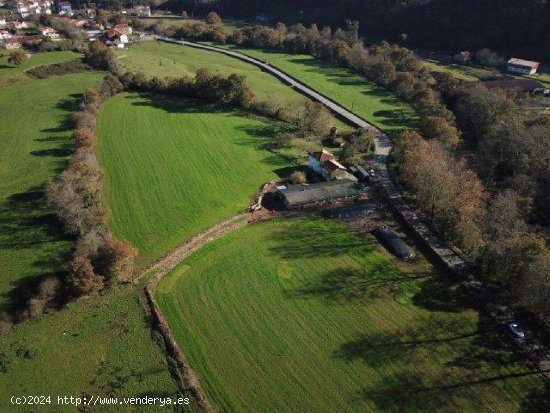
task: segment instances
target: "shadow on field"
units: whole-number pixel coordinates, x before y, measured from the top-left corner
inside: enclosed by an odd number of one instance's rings
[[[272,236],[277,242],[271,251],[283,259],[318,258],[342,256],[342,268],[326,271],[319,276],[284,291],[287,299],[313,298],[320,297],[336,304],[356,300],[374,307],[382,303],[377,299],[392,300],[416,308],[407,324],[399,329],[385,328],[383,316],[379,324],[334,349],[333,357],[349,363],[360,361],[369,369],[374,369],[381,375],[380,379],[365,383],[358,395],[367,402],[373,403],[377,412],[459,412],[470,409],[477,399],[481,403],[491,401],[488,396],[496,390],[501,396],[520,388],[529,394],[510,394],[509,400],[502,403],[519,404],[521,412],[530,413],[547,411],[549,390],[544,387],[538,371],[531,370],[514,350],[505,332],[482,313],[476,317],[472,311],[476,311],[476,305],[465,291],[451,277],[431,272],[422,272],[406,265],[398,265],[391,259],[369,260],[363,270],[345,264],[346,255],[356,249],[352,256],[364,256],[379,248],[360,237],[351,237],[343,231],[322,225],[317,220],[302,224],[284,227]],[[401,302],[398,297],[405,295],[407,302]],[[491,405],[493,411],[500,406]]]
[[[44,277],[52,275],[58,276],[65,263],[70,259],[70,250],[61,248],[53,244],[71,239],[64,234],[62,226],[47,206],[43,190],[39,187],[34,187],[25,192],[12,195],[0,203],[0,233],[2,237],[0,241],[0,249],[11,250],[33,250],[31,255],[25,255],[29,260],[30,267],[27,272],[26,276],[14,281],[10,285],[11,289],[3,293],[4,303],[2,310],[13,313],[21,309],[34,292],[40,280]]]

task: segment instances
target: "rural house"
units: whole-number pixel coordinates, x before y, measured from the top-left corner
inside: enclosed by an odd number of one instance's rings
[[[19,30],[28,28],[28,26],[26,22],[25,22],[14,21],[10,22],[10,28],[13,30]]]
[[[469,51],[463,51],[453,56],[453,59],[455,63],[464,65],[467,64],[471,63],[472,57],[472,53]]]
[[[132,27],[127,24],[117,24],[111,29],[121,34],[128,36],[128,35],[132,34]]]
[[[15,49],[23,47],[21,41],[17,38],[12,38],[5,40],[3,43],[3,47],[6,49]]]
[[[6,22],[5,18],[0,18],[0,28],[4,28],[6,26]]]
[[[124,44],[128,43],[128,38],[126,34],[121,33],[116,30],[110,29],[112,30],[107,31],[106,36],[110,44],[115,46],[118,48],[124,48]]]
[[[308,167],[313,171],[321,176],[325,181],[347,179],[352,181],[356,181],[356,178],[351,175],[343,165],[339,163],[331,153],[324,149],[320,151],[309,153],[308,160]]]
[[[324,182],[311,184],[283,186],[278,188],[278,196],[283,202],[286,208],[291,209],[304,207],[339,199],[350,199],[359,196],[362,192],[363,186],[351,180],[344,179],[344,180]]]
[[[0,40],[10,39],[12,36],[12,35],[9,31],[5,30],[0,30]]]
[[[525,74],[535,74],[539,67],[540,63],[516,58],[511,58],[507,63],[507,70],[512,73]]]
[[[43,36],[55,41],[60,40],[61,36],[60,35],[55,29],[48,27],[43,27],[39,29],[39,33]]]
[[[67,15],[71,13],[72,13],[72,7],[70,2],[66,1],[62,1],[58,3],[57,7],[57,11],[59,15]]]

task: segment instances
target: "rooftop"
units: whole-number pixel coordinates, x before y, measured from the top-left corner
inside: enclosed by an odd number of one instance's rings
[[[535,69],[539,67],[540,63],[538,62],[531,61],[515,58],[511,58],[508,62],[508,64],[520,66],[527,67]]]
[[[293,185],[279,191],[285,199],[288,206],[290,207],[333,199],[349,197],[358,195],[361,191],[361,186],[350,180],[338,180],[334,181],[324,182],[307,185]]]

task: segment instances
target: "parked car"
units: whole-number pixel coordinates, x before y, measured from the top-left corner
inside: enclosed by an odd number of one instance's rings
[[[514,337],[522,339],[525,337],[525,334],[518,325],[517,323],[510,323],[508,326],[509,330],[511,331],[514,336]]]

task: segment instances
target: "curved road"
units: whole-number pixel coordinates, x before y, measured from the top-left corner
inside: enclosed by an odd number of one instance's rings
[[[377,185],[403,223],[411,229],[423,242],[430,252],[461,280],[462,285],[483,308],[488,315],[499,325],[504,328],[516,318],[513,311],[509,308],[499,303],[496,298],[497,294],[481,282],[475,279],[473,270],[463,258],[455,251],[425,222],[417,216],[402,196],[391,178],[387,167],[388,159],[392,146],[391,140],[381,130],[329,98],[314,90],[290,75],[266,63],[239,52],[193,42],[168,38],[160,36],[154,36],[159,40],[223,54],[254,65],[271,74],[313,100],[320,102],[335,114],[353,126],[375,130],[377,135],[375,155],[371,166],[377,171],[378,179]],[[550,375],[550,352],[537,337],[528,330],[524,328],[526,336],[523,340],[514,339],[515,343],[520,351],[528,358],[538,370]]]

